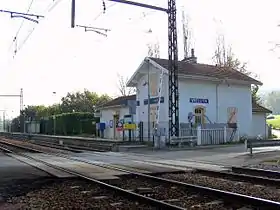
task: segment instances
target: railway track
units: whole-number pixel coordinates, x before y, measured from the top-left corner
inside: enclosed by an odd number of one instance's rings
[[[239,173],[242,171],[236,171],[236,167],[232,167],[232,170],[228,171],[217,171],[200,169],[196,169],[192,172],[194,173],[207,176],[225,179],[227,179],[239,182],[246,182],[254,184],[269,186],[280,186],[280,177],[278,178],[274,178],[275,176],[273,178],[264,174],[265,173],[261,174],[253,173],[256,171],[250,171],[250,169],[246,169],[247,172]]]
[[[89,180],[107,188],[113,189],[113,191],[119,191],[126,196],[143,201],[152,205],[159,205],[163,209],[184,209],[188,208],[207,209],[236,209],[244,207],[248,207],[254,210],[254,207],[258,207],[258,209],[280,209],[280,203],[273,201],[263,199],[239,194],[198,185],[185,183],[183,182],[155,176],[129,171],[113,166],[87,162],[90,164],[128,173],[131,175],[124,177],[120,177],[120,180],[114,181],[107,181],[101,182],[86,176],[75,171],[53,165],[40,160],[35,160],[52,167],[76,176]],[[61,154],[55,154],[74,161],[73,159]],[[87,161],[78,161],[82,163]]]
[[[208,170],[200,169],[194,169],[194,173],[215,177],[232,180],[240,182],[248,182],[254,184],[259,184],[273,186],[280,186],[280,173],[278,172],[259,169],[255,169],[240,167],[228,167],[229,171],[225,172],[221,171]],[[62,149],[65,148],[58,145],[55,145],[54,148]],[[123,159],[131,160],[135,160],[130,157],[127,157]],[[44,146],[49,146],[47,142],[46,144],[38,144]],[[106,153],[101,153],[97,155],[103,156],[101,155],[106,155]],[[173,172],[176,173],[182,173],[179,171],[177,172]],[[137,161],[140,159],[134,159]],[[50,147],[54,146],[52,145],[50,146]],[[160,175],[160,173],[157,174]],[[148,162],[150,161],[145,161]],[[150,162],[153,163],[155,162]]]
[[[95,144],[91,142],[88,144],[91,145],[87,147],[85,146],[72,145],[66,144],[62,145],[57,142],[51,142],[47,140],[43,140],[39,139],[41,140],[36,140],[32,142],[32,143],[45,146],[47,145],[47,146],[60,149],[60,148],[75,152],[82,152],[83,150],[99,152],[106,152],[110,151],[109,146],[108,144],[96,143]]]
[[[173,209],[175,210],[184,209],[177,206],[158,200],[148,197],[132,191],[123,189],[119,187],[94,179],[91,177],[80,173],[73,170],[66,169],[62,167],[52,164],[50,164],[44,161],[33,158],[25,154],[18,150],[18,147],[14,145],[9,144],[6,147],[0,146],[0,151],[7,153],[17,154],[18,155],[29,159],[45,165],[50,167],[67,173],[76,176],[82,180],[86,180],[91,182],[98,186],[100,190],[99,194],[95,192],[95,196],[99,199],[106,199],[111,198],[110,202],[119,206],[115,209],[123,209],[119,205],[123,203],[124,200],[130,204],[128,204],[131,208],[142,209]],[[115,196],[119,197],[119,200],[115,199],[111,200],[116,197]],[[114,209],[112,205],[110,209]],[[126,201],[130,199],[132,201]],[[75,180],[73,184],[75,185]],[[141,203],[140,205],[137,203]]]
[[[61,144],[51,143],[42,141],[38,141],[36,142],[31,142],[34,144],[42,146],[54,148],[68,151],[76,153],[81,153],[82,151],[83,153],[82,148],[78,147],[67,146],[59,145]]]
[[[11,153],[12,151],[16,151],[18,153],[23,153],[27,152],[36,153],[41,153],[41,151],[31,148],[26,147],[19,145],[0,142],[0,151]]]

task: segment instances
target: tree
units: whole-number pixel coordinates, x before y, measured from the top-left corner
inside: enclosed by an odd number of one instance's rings
[[[183,36],[184,52],[184,59],[188,58],[190,56],[189,54],[191,46],[191,35],[190,26],[189,21],[190,23],[188,16],[187,16],[185,11],[183,9],[182,12],[182,20]]]
[[[118,77],[118,89],[121,96],[126,96],[135,94],[135,88],[131,87],[127,87],[128,78],[125,78],[119,74],[117,75]]]
[[[98,93],[88,91],[87,89],[84,89],[84,92],[81,92],[67,93],[67,95],[61,99],[61,103],[60,108],[62,112],[62,113],[77,112],[93,112],[95,107],[107,102],[112,99],[107,95],[106,94],[100,95],[96,94]]]
[[[224,35],[219,35],[217,38],[216,43],[216,47],[215,52],[213,58],[214,63],[218,66],[223,68],[225,70],[230,69],[234,69],[238,71],[251,77],[255,78],[259,77],[256,74],[247,70],[247,65],[245,62],[241,62],[234,54],[231,47],[230,46],[226,46]],[[252,100],[256,102],[260,102],[260,98],[257,93],[258,93],[259,87],[258,85],[252,85],[251,89],[252,95]]]
[[[263,95],[262,99],[265,106],[271,110],[274,114],[280,114],[280,91],[272,91],[270,92],[269,92]]]

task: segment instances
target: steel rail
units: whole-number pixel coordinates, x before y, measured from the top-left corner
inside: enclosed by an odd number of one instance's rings
[[[18,148],[29,151],[40,153],[42,153],[42,151],[32,148],[30,148],[20,145],[13,144],[9,142],[4,141],[0,141],[0,144],[4,144],[9,145],[9,146]]]
[[[105,164],[92,163],[91,161],[82,160],[74,158],[69,157],[65,157],[65,158],[91,164],[97,166],[113,170],[115,170],[142,177],[157,181],[168,183],[194,190],[194,191],[212,195],[214,194],[218,197],[220,197],[230,202],[236,201],[250,205],[254,204],[252,205],[259,207],[269,207],[273,209],[278,208],[280,209],[280,203],[278,202],[260,198],[255,197],[236,193],[231,192],[217,189],[207,187],[196,185],[174,180],[158,177],[133,171],[131,171],[117,167]]]
[[[194,169],[194,173],[202,174],[204,175],[217,177],[225,179],[229,178],[230,179],[241,181],[245,181],[251,183],[255,183],[260,184],[260,183],[265,185],[266,184],[274,186],[276,185],[280,185],[280,179],[276,179],[264,177],[256,176],[255,175],[243,174],[231,172],[218,171],[201,169]]]
[[[69,149],[74,151],[78,151],[80,152],[84,151],[88,151],[103,152],[101,153],[111,151],[109,150],[94,148],[90,148],[83,146],[74,145],[64,144],[66,146],[64,150]],[[52,142],[37,140],[34,142],[29,142],[36,145],[41,145],[42,142],[42,147],[44,143],[46,145],[44,146],[54,147],[54,149],[57,145],[57,147],[61,146],[60,144]],[[97,144],[96,144],[96,146],[102,146]]]
[[[238,173],[251,174],[257,174],[264,177],[276,178],[280,180],[280,172],[276,171],[262,169],[254,168],[238,167],[233,167],[231,168],[234,173]]]
[[[230,203],[238,201],[238,202],[243,203],[249,205],[253,205],[258,207],[262,207],[274,209],[280,209],[280,203],[278,202],[251,196],[235,193],[227,191],[211,188],[198,185],[191,184],[179,181],[164,178],[160,177],[157,177],[139,172],[131,171],[118,167],[106,164],[104,164],[78,159],[62,154],[52,153],[50,153],[42,152],[46,154],[59,156],[67,159],[82,162],[101,167],[113,170],[119,171],[133,175],[146,178],[153,180],[170,184],[173,184],[178,186],[185,187],[194,191],[210,195],[214,195],[222,198]]]
[[[65,146],[58,144],[50,144],[45,142],[41,142],[37,141],[39,142],[29,142],[34,144],[35,144],[35,145],[47,147],[58,149],[64,150],[76,153],[80,153],[83,151],[81,150],[76,149],[66,146]]]
[[[234,180],[244,181],[252,183],[260,183],[266,185],[272,185],[272,186],[280,184],[280,173],[276,174],[279,175],[279,179],[271,178],[263,176],[263,177],[258,176],[254,175],[246,174],[235,173],[232,171],[218,171],[203,169],[192,168],[196,173],[205,174],[205,175],[219,177],[224,178],[226,177],[230,179],[236,179]],[[121,157],[122,159],[140,161],[139,159],[130,159],[132,158],[125,156],[127,157]],[[169,173],[182,173],[185,171],[181,170],[177,170]],[[154,173],[154,175],[159,175],[166,174],[166,172],[157,172],[159,173]],[[42,146],[46,146],[51,145],[50,147],[52,147],[53,143],[45,143],[47,144]],[[95,155],[101,156],[103,155],[110,156],[112,155],[103,154],[100,153]],[[143,162],[152,163],[156,163],[158,162],[150,161],[145,161]],[[276,172],[272,171],[273,175],[274,174]]]
[[[1,146],[0,147],[0,151],[3,151],[7,153],[12,153],[12,151],[8,149]]]

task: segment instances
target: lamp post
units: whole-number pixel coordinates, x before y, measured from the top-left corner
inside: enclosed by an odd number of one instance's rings
[[[150,106],[150,64],[148,60],[148,70],[147,81],[148,79],[147,83],[148,97],[148,103],[147,107],[148,111],[147,117],[148,115],[148,141],[150,141],[150,122],[151,124],[150,119],[150,111],[151,113]]]
[[[3,110],[3,129],[4,133],[5,131],[6,125],[5,127],[6,121],[5,117],[6,115],[6,110]]]

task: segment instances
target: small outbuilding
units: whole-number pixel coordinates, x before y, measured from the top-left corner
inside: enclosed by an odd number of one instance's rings
[[[113,139],[122,139],[129,136],[128,132],[124,131],[123,125],[127,123],[133,123],[135,122],[136,104],[136,95],[130,95],[128,96],[124,96],[118,97],[106,103],[99,107],[98,108],[100,120],[101,123],[105,123],[104,138]]]
[[[272,111],[254,102],[252,104],[252,136],[257,136],[259,135],[263,137],[268,138],[269,134],[269,127],[267,124],[266,120],[267,114],[273,113],[272,112]]]

